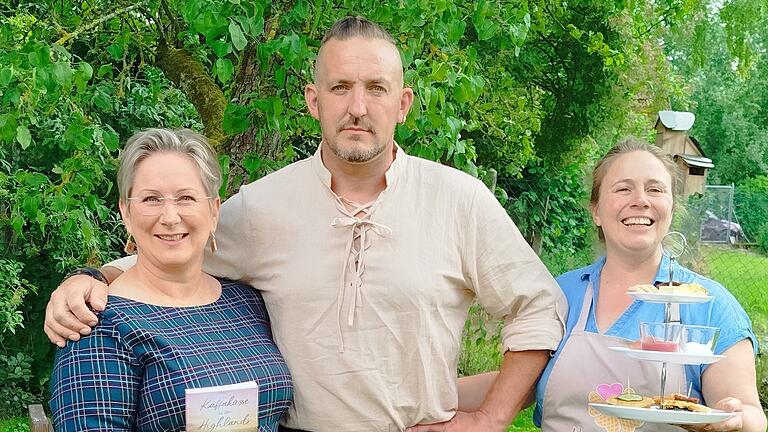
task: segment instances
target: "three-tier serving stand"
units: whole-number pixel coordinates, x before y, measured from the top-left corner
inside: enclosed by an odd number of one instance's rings
[[[642,361],[650,361],[662,363],[660,382],[660,406],[663,406],[667,376],[667,364],[695,365],[708,364],[721,360],[725,356],[710,354],[689,354],[677,352],[647,351],[622,347],[611,347],[615,350]],[[630,293],[636,300],[664,304],[664,324],[672,324],[672,306],[676,303],[681,304],[702,303],[711,301],[714,297],[708,296],[675,295],[671,289],[668,293],[650,293],[638,292]],[[669,273],[669,284],[672,285],[675,277],[674,271],[678,259],[685,251],[687,244],[686,238],[679,232],[670,232],[664,238],[662,244],[663,253],[670,258]],[[648,416],[639,415],[637,410],[633,409],[626,417],[614,412],[610,414],[618,417],[636,420],[643,420]],[[590,404],[592,405],[599,409],[601,404]],[[713,422],[720,421],[713,418]]]

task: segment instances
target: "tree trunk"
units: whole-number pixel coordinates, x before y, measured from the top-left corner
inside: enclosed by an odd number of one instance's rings
[[[242,163],[244,156],[248,153],[255,153],[262,160],[274,160],[279,159],[285,145],[280,134],[276,132],[267,134],[259,134],[259,129],[263,127],[256,118],[251,118],[251,125],[243,132],[235,136],[224,145],[222,151],[229,155],[231,159],[228,190],[228,194],[235,193],[241,185],[249,181],[248,174]],[[264,93],[274,91],[261,74],[257,53],[257,44],[251,43],[245,49],[239,70],[232,87],[232,101],[241,105],[249,103],[249,95],[259,95],[256,97],[266,97]]]
[[[228,101],[244,106],[249,105],[251,97],[264,98],[274,95],[277,90],[268,78],[262,75],[257,53],[258,43],[251,42],[245,49],[239,62],[240,66],[231,87],[231,99],[226,98],[223,91],[210,76],[202,64],[191,56],[186,50],[171,47],[160,39],[156,54],[156,64],[165,74],[186,96],[196,108],[204,126],[204,132],[218,153],[230,156],[228,195],[237,191],[241,185],[249,181],[249,176],[242,163],[245,155],[252,152],[262,160],[279,160],[286,145],[279,133],[264,134],[259,131],[264,128],[259,119],[252,115],[250,127],[236,136],[228,137],[223,130],[224,114]],[[264,32],[266,39],[273,39],[279,23],[279,14],[269,19]]]
[[[204,127],[204,133],[214,148],[219,152],[225,151],[227,137],[222,128],[222,123],[227,101],[221,89],[208,74],[202,64],[190,55],[186,50],[170,47],[161,40],[157,46],[156,59],[156,64],[173,83],[182,91],[197,110]]]

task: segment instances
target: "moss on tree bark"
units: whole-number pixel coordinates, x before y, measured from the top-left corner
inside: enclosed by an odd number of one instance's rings
[[[221,89],[207,73],[201,62],[191,56],[186,50],[169,47],[165,43],[159,42],[156,54],[156,64],[174,84],[178,86],[197,110],[204,127],[204,133],[218,153],[222,151],[228,138],[222,128],[224,112],[227,105],[227,101]]]

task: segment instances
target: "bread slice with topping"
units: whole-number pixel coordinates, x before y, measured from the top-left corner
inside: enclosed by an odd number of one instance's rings
[[[651,406],[655,403],[654,399],[633,393],[626,393],[618,396],[612,397],[606,401],[608,404],[641,408],[647,408]]]

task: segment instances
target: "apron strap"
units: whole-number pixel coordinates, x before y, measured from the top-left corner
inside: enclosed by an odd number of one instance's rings
[[[587,285],[580,313],[579,318],[574,328],[576,330],[585,331],[590,309],[593,301],[593,285],[591,279]],[[680,303],[672,303],[670,311],[671,318],[671,322],[681,323],[680,312]]]
[[[593,285],[591,279],[587,285],[580,313],[579,318],[574,328],[576,330],[585,331],[589,313],[593,300]]]

